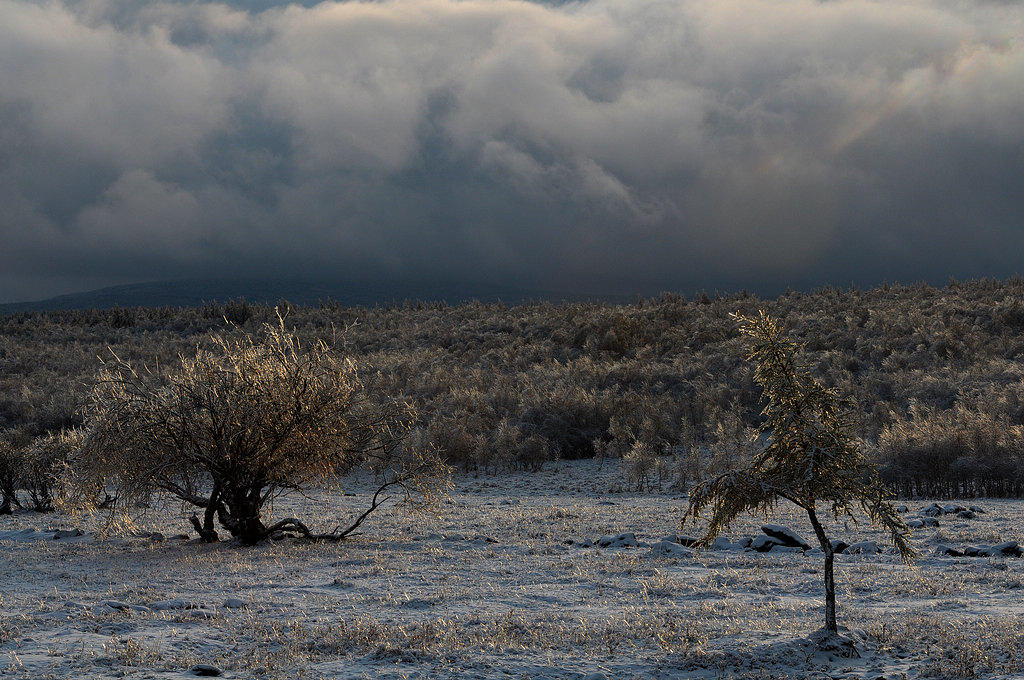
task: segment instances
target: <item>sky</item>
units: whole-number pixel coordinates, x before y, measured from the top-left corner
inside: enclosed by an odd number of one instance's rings
[[[120,283],[211,277],[369,278],[479,282],[595,294],[711,290],[773,294],[785,289],[1010,276],[1024,273],[1024,16],[1016,0],[586,0],[553,4],[504,0],[384,0],[377,2],[199,2],[139,0],[0,0],[0,302],[25,300]]]

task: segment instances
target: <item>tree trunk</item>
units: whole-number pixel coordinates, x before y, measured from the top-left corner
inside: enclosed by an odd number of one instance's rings
[[[834,551],[832,545],[816,515],[814,508],[806,508],[810,521],[824,553],[825,616],[825,629],[833,633],[838,633],[834,573]]]
[[[203,541],[209,543],[217,542],[219,537],[216,531],[213,527],[211,506],[209,506],[204,514],[204,520],[202,523],[196,513],[191,516],[190,521]]]
[[[221,524],[230,532],[232,536],[239,539],[245,546],[253,546],[268,537],[268,531],[261,519],[262,498],[258,488],[257,489],[240,490],[232,494],[231,501],[220,518]]]
[[[221,503],[220,498],[219,485],[215,485],[209,500],[206,502],[202,524],[197,515],[193,514],[190,520],[203,542],[212,543],[220,540],[214,525],[214,517],[217,510]]]

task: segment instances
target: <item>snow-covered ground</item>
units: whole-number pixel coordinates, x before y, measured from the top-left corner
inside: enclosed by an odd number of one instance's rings
[[[623,494],[624,478],[614,462],[550,463],[544,472],[487,477],[457,476],[451,502],[429,518],[383,509],[365,525],[366,534],[337,544],[310,544],[288,539],[247,549],[230,542],[208,545],[174,536],[190,528],[172,509],[151,512],[142,525],[165,536],[97,537],[98,519],[74,523],[66,517],[25,512],[0,518],[0,676],[14,678],[181,678],[207,674],[233,678],[779,678],[1024,677],[1024,558],[937,556],[937,545],[962,548],[1024,540],[1024,502],[996,500],[959,501],[986,510],[973,519],[942,514],[939,526],[915,530],[922,556],[916,568],[905,566],[890,552],[837,556],[839,619],[858,646],[852,658],[817,652],[806,640],[823,622],[821,555],[799,552],[689,551],[661,540],[677,533],[698,534],[701,527],[678,527],[686,499],[678,494]],[[299,515],[327,531],[367,500],[358,485],[355,496],[332,494],[327,501],[297,497],[278,502],[274,516]],[[884,537],[867,526],[837,523],[832,535],[849,543],[871,538],[887,549]],[[782,507],[769,521],[813,539],[805,519],[795,509]],[[752,518],[734,530],[732,539],[759,536],[764,518]],[[625,532],[635,534],[606,547],[581,547]],[[929,501],[906,502],[912,519],[934,499]],[[53,539],[56,530],[79,527],[86,533]]]

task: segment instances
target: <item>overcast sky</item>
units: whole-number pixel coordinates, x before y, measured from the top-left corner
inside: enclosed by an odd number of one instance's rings
[[[108,285],[157,279],[256,276],[440,278],[584,292],[735,291],[741,288],[769,294],[792,288],[1012,275],[1024,272],[1024,13],[1016,0],[598,0],[553,4],[488,0],[399,0],[367,3],[187,2],[132,0],[0,0],[0,303]]]

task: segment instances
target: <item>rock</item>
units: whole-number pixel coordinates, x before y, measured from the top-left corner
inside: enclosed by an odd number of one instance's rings
[[[734,543],[726,536],[719,536],[708,546],[712,550],[738,550],[743,549]]]
[[[689,535],[674,534],[663,537],[661,540],[679,544],[686,547],[695,547],[700,541],[700,539]]]
[[[938,544],[935,549],[934,554],[937,556],[943,556],[960,557],[964,556],[964,553],[949,546],[944,544]]]
[[[164,542],[166,539],[165,535],[160,532],[155,531],[148,535],[148,540],[155,543]]]
[[[614,548],[637,547],[639,544],[635,537],[634,533],[629,532],[613,535],[606,535],[601,537],[596,543],[599,547],[606,548]]]
[[[58,540],[67,538],[80,537],[84,535],[84,534],[80,528],[76,528],[71,530],[56,530],[53,536],[53,540]]]
[[[981,507],[973,505],[972,505],[968,507],[968,511],[969,510],[976,513],[977,514],[986,514],[986,511],[981,508]]]
[[[956,513],[957,518],[966,519],[976,519],[976,513],[970,510],[962,510]]]
[[[944,514],[956,514],[967,509],[957,504],[948,504],[942,507]]]
[[[876,542],[872,541],[863,541],[851,545],[845,550],[845,554],[876,554],[882,552]]]
[[[905,514],[909,512],[908,506],[904,505],[900,505],[895,508],[897,512],[901,514]]]
[[[1022,557],[1024,553],[1017,542],[1013,541],[1006,542],[991,546],[990,550],[993,555],[1001,555],[1017,557]]]
[[[246,602],[239,598],[229,598],[224,601],[223,607],[225,608],[234,609],[247,608],[248,606]]]
[[[579,544],[581,548],[591,548],[595,546],[594,542],[590,539],[586,539],[583,543]]]
[[[762,535],[754,538],[749,547],[758,552],[768,552],[774,547],[781,544],[769,535]]]
[[[811,547],[805,540],[789,528],[782,525],[772,524],[766,524],[762,526],[762,531],[774,540],[780,545],[790,547],[797,547],[806,550]]]
[[[661,541],[651,545],[651,554],[658,557],[673,558],[691,557],[695,555],[695,551],[685,546],[675,542],[667,541]]]
[[[198,664],[192,668],[193,675],[201,677],[214,677],[221,676],[224,672],[219,668],[209,664]]]
[[[931,528],[936,528],[940,526],[939,521],[933,517],[927,516],[919,519],[910,520],[906,522],[907,526],[912,529],[928,527]]]
[[[965,548],[963,554],[968,557],[984,557],[1003,556],[1020,557],[1024,554],[1017,542],[1010,541],[991,546],[969,546]]]
[[[781,553],[798,553],[802,554],[808,551],[798,546],[794,546],[776,545],[771,550],[772,554]]]
[[[834,554],[842,554],[848,550],[850,546],[847,542],[840,539],[835,539],[831,541]]]
[[[920,511],[921,515],[929,517],[936,517],[944,514],[943,507],[937,503],[933,503]]]

